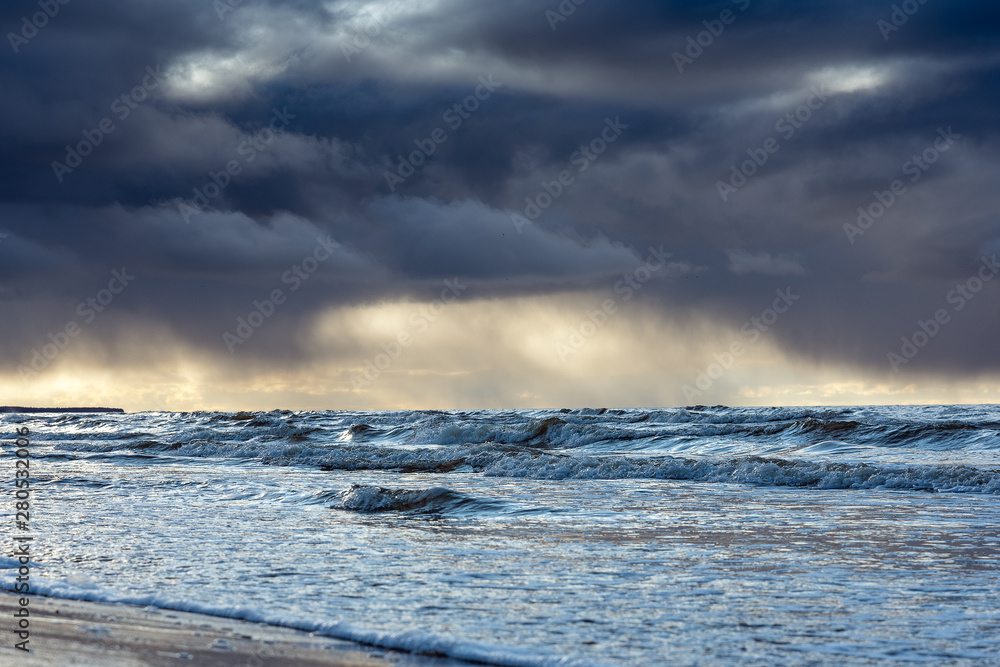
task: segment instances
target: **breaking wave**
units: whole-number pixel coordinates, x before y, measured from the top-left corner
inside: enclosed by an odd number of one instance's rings
[[[356,484],[339,495],[338,502],[331,507],[335,509],[358,512],[376,512],[457,513],[500,508],[500,503],[477,498],[442,487],[434,487],[427,489],[393,489],[376,486]]]
[[[648,410],[632,409],[334,412],[221,412],[51,416],[59,429],[39,429],[37,442],[52,444],[48,456],[63,456],[67,453],[114,456],[202,457],[244,459],[268,465],[304,465],[321,469],[443,473],[458,472],[542,479],[613,479],[636,478],[853,489],[870,488],[997,493],[1000,464],[1000,410],[995,406],[897,406],[844,408],[738,408],[690,406],[683,408]]]

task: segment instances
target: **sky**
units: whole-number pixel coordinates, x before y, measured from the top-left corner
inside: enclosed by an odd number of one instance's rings
[[[112,405],[130,410],[643,407],[695,405],[819,405],[1000,402],[1000,265],[1000,125],[1000,7],[974,1],[658,2],[579,0],[324,2],[309,0],[11,0],[0,7],[0,152],[0,405]]]

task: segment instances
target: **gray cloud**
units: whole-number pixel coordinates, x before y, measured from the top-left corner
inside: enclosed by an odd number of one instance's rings
[[[402,8],[349,60],[343,51],[380,4],[247,1],[220,20],[209,2],[71,3],[33,38],[0,60],[0,216],[0,303],[1,367],[11,370],[118,266],[134,266],[141,277],[94,334],[108,339],[146,325],[215,355],[220,332],[324,234],[339,243],[339,252],[243,355],[259,360],[309,357],[300,334],[323,309],[432,295],[442,279],[460,276],[476,285],[475,298],[546,295],[601,289],[632,268],[650,245],[664,245],[677,260],[703,269],[675,280],[651,283],[643,298],[669,316],[703,315],[738,327],[775,288],[794,282],[803,300],[771,335],[788,356],[883,373],[887,353],[1000,246],[996,113],[1000,107],[1000,9],[971,2],[929,2],[886,40],[875,23],[891,12],[891,3],[617,3],[589,0],[553,31],[543,13],[556,3],[447,2]],[[911,366],[950,378],[1000,371],[993,284]],[[510,217],[568,168],[575,178],[543,213],[519,234]],[[394,192],[384,174],[439,128],[448,136]],[[673,57],[727,8],[735,19],[680,74]],[[620,117],[629,128],[582,172],[572,157],[596,138],[606,118]],[[478,77],[492,74],[504,84],[454,129],[444,115],[476,90]],[[60,182],[52,169],[108,118],[116,127]],[[190,201],[233,161],[240,168],[196,216],[186,222],[177,201]],[[844,233],[897,179],[906,186],[859,237]],[[150,66],[162,76],[125,118],[114,104],[142,83]],[[946,127],[961,137],[926,167],[912,167]],[[33,4],[9,3],[0,10],[0,27],[15,33]],[[275,109],[292,115],[278,134],[264,140]],[[813,90],[825,86],[825,101],[802,118]],[[734,189],[723,201],[720,182]]]

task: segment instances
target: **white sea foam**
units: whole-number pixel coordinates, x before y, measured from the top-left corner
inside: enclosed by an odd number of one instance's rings
[[[331,470],[394,470],[444,473],[460,469],[478,472],[488,476],[545,479],[665,479],[781,486],[798,486],[828,489],[887,489],[1000,494],[1000,469],[990,466],[948,465],[909,465],[861,461],[803,460],[801,455],[833,455],[868,451],[863,447],[830,442],[795,448],[800,457],[758,456],[719,457],[715,456],[683,457],[662,454],[606,455],[567,451],[560,453],[509,444],[493,443],[431,447],[403,447],[333,444],[322,447],[279,440],[232,443],[197,441],[175,446],[142,445],[139,451],[168,453],[175,456],[250,459],[273,465],[309,465]],[[62,451],[87,452],[122,452],[129,448],[100,441],[61,444]]]
[[[46,596],[102,603],[114,603],[196,613],[285,627],[372,646],[424,655],[441,656],[483,664],[507,667],[600,667],[610,664],[569,656],[562,656],[546,651],[492,645],[415,629],[403,631],[380,631],[344,621],[317,621],[293,614],[271,613],[243,606],[220,606],[195,602],[177,600],[165,595],[124,595],[114,590],[91,585],[82,588],[79,582],[51,580],[35,576],[32,585],[32,593]],[[13,591],[13,574],[6,576],[0,567],[0,588]]]
[[[32,417],[33,560],[33,590],[55,595],[137,603],[278,623],[375,644],[503,664],[583,664],[586,657],[625,664],[871,664],[885,661],[986,663],[997,653],[995,587],[1000,548],[995,529],[1000,513],[1000,410],[995,406],[812,408],[689,408],[624,410],[171,413]],[[15,559],[0,559],[0,580],[10,587]]]

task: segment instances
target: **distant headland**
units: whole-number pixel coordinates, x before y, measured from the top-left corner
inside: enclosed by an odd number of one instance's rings
[[[124,409],[118,408],[94,407],[80,407],[58,408],[47,407],[45,408],[10,406],[0,406],[0,413],[120,413],[124,413]]]

